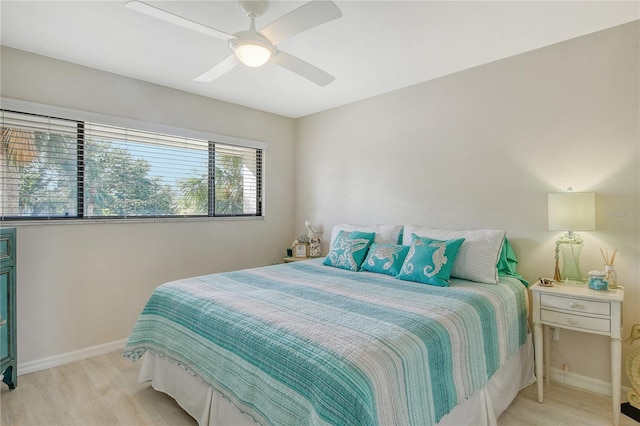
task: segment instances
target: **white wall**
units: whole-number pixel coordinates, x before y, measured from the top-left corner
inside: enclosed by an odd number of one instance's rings
[[[583,272],[604,267],[598,248],[619,248],[616,269],[625,290],[624,315],[625,337],[634,323],[640,322],[639,232],[640,185],[639,118],[639,26],[636,22],[478,67],[401,90],[299,119],[297,131],[297,163],[305,166],[297,172],[296,224],[308,219],[324,228],[325,250],[332,226],[338,223],[380,223],[415,224],[458,229],[488,227],[505,229],[520,260],[519,271],[530,281],[553,275],[555,239],[561,234],[547,230],[547,193],[573,188],[577,191],[596,191],[597,231],[581,233],[585,241],[582,260]],[[597,380],[610,381],[608,339],[603,337],[563,331],[552,353],[554,367],[567,363],[571,372]],[[620,218],[607,212],[623,212]],[[631,348],[623,345],[625,355]]]
[[[265,170],[265,220],[206,220],[194,222],[17,225],[17,299],[18,363],[22,365],[126,338],[152,290],[158,285],[177,278],[271,264],[282,259],[284,250],[293,238],[294,203],[291,182],[293,178],[295,121],[291,119],[67,63],[9,48],[1,47],[1,96],[171,126],[267,142]]]

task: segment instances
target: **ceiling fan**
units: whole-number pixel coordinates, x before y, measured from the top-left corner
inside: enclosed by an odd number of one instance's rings
[[[201,82],[210,82],[228,72],[240,63],[253,67],[259,67],[270,61],[311,81],[320,86],[324,86],[336,79],[331,75],[299,58],[278,49],[277,45],[290,37],[322,24],[341,17],[343,12],[330,0],[315,0],[305,4],[276,20],[257,32],[254,20],[266,11],[269,3],[265,0],[254,1],[246,0],[239,0],[240,7],[250,19],[250,29],[230,34],[179,16],[167,11],[137,0],[133,0],[124,4],[128,8],[164,21],[220,39],[228,41],[232,53],[227,57],[194,79]]]

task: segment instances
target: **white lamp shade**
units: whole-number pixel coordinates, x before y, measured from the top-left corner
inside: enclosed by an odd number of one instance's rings
[[[579,192],[564,192],[560,193],[548,193],[548,226],[549,230],[564,231],[574,231],[595,230],[595,193]]]

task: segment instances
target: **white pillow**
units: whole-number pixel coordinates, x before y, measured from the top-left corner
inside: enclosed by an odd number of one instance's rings
[[[340,225],[335,225],[332,231],[331,242],[332,244],[341,229],[348,232],[354,231],[367,232],[375,232],[375,237],[374,242],[380,244],[399,244],[403,227],[400,225],[384,225],[382,224],[374,225],[338,224]]]
[[[404,228],[403,245],[410,245],[412,233],[422,237],[440,240],[448,240],[460,238],[465,238],[457,254],[450,276],[482,283],[498,284],[498,275],[497,264],[506,234],[504,230],[490,229],[466,230],[448,230],[406,225]]]

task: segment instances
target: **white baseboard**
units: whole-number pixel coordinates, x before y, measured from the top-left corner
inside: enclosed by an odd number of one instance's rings
[[[569,372],[565,372],[557,368],[551,368],[551,380],[593,392],[609,396],[612,396],[611,382],[609,382],[584,376]],[[624,401],[627,393],[630,388],[622,386],[621,391],[622,398]]]
[[[18,364],[17,369],[18,376],[68,364],[123,349],[127,341],[127,338],[87,348],[42,359],[24,363]],[[565,372],[556,368],[551,368],[551,379],[555,381],[586,390],[604,395],[611,396],[611,383],[570,372]],[[621,389],[623,400],[627,392],[631,388],[623,387]]]
[[[68,364],[123,349],[128,339],[119,340],[74,351],[42,359],[19,364],[17,366],[17,374],[18,376]]]

